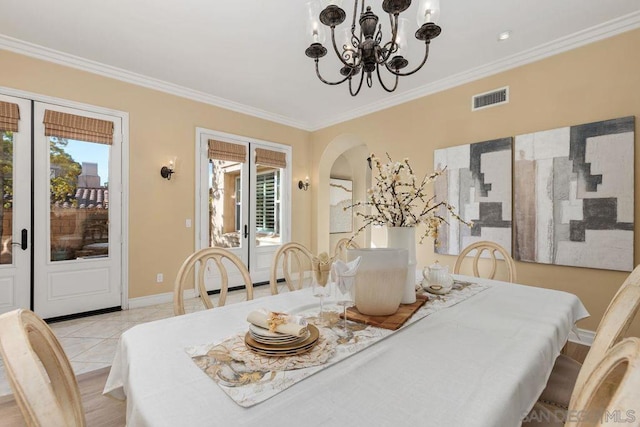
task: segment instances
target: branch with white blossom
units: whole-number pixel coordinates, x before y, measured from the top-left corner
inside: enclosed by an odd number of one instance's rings
[[[367,191],[367,197],[365,201],[359,201],[345,208],[371,208],[372,212],[364,213],[356,210],[355,215],[363,220],[363,224],[354,234],[352,239],[369,226],[374,225],[385,225],[393,227],[425,226],[426,230],[420,239],[420,243],[427,237],[431,237],[437,242],[439,227],[448,222],[440,213],[443,208],[450,214],[451,218],[471,227],[471,222],[466,222],[456,213],[456,209],[446,201],[435,202],[435,196],[428,196],[426,186],[437,180],[444,173],[447,168],[426,174],[419,182],[407,157],[401,162],[394,162],[387,152],[388,162],[384,164],[372,153],[371,160],[377,172],[374,178],[374,186]]]

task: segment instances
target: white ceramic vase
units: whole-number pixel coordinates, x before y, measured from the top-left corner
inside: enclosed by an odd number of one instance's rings
[[[387,248],[400,248],[408,250],[408,260],[407,271],[403,295],[401,302],[403,304],[411,304],[416,302],[416,291],[415,287],[416,283],[415,275],[416,265],[416,244],[415,237],[416,231],[415,227],[387,227]]]
[[[362,249],[347,249],[347,259],[351,261],[360,256],[361,260],[355,278],[355,305],[359,312],[366,315],[379,316],[391,315],[397,311],[404,293],[407,259],[407,249],[377,248],[364,248]]]

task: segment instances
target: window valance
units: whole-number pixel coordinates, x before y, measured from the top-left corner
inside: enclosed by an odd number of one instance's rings
[[[243,145],[213,140],[211,139],[207,141],[209,146],[208,155],[209,159],[239,162],[245,162],[247,158],[247,153],[246,146]]]
[[[19,106],[14,103],[0,101],[0,131],[18,132],[18,123],[20,118],[19,111]]]
[[[84,141],[93,142],[111,145],[113,142],[113,133],[114,131],[113,122],[49,110],[45,110],[45,113],[43,122],[45,126],[45,135]]]
[[[256,164],[278,168],[286,168],[286,153],[282,152],[264,149],[260,148],[255,148],[255,154],[256,158],[255,160]]]

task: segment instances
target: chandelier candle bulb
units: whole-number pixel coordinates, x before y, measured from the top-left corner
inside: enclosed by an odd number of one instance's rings
[[[437,22],[440,14],[440,9],[439,0],[423,0],[420,4],[418,11],[417,18],[417,22],[419,26],[430,22],[433,23]]]
[[[310,44],[318,43],[321,44],[325,42],[325,32],[320,23],[318,18],[320,11],[320,4],[316,1],[312,1],[307,4],[307,14],[308,12],[307,23],[306,36]]]

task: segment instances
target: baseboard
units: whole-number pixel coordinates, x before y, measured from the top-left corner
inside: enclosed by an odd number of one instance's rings
[[[131,298],[129,300],[129,309],[140,308],[160,304],[171,302],[173,301],[173,292],[166,292],[168,293],[157,294],[143,297]],[[184,298],[195,298],[197,295],[194,289],[187,289],[184,293]]]
[[[574,328],[569,335],[569,341],[575,343],[588,346],[590,347],[592,345],[595,335],[594,331],[578,328]]]

